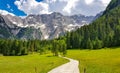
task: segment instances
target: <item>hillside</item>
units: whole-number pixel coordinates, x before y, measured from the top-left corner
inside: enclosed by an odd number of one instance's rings
[[[99,13],[96,17],[92,16],[85,16],[80,14],[76,15],[68,16],[63,15],[60,13],[54,12],[50,14],[42,14],[37,15],[33,14],[29,15],[24,18],[21,18],[17,16],[13,16],[8,14],[9,15],[0,15],[0,38],[9,38],[26,39],[38,39],[42,40],[47,39],[51,39],[58,38],[60,36],[64,35],[66,32],[75,30],[81,27],[82,26],[90,23],[94,20],[100,16],[100,15]],[[2,32],[3,31],[5,32]]]
[[[79,66],[80,72],[81,73],[85,73],[86,70],[86,73],[120,73],[120,64],[119,66],[120,62],[120,55],[119,51],[120,53],[120,48],[101,48],[103,49],[95,50],[68,50],[67,58],[68,57],[72,58],[78,60],[79,60],[80,64]]]
[[[119,38],[120,34],[120,16],[119,18],[120,14],[120,1],[118,0],[112,0],[104,12],[102,16],[97,19],[92,23],[90,25],[86,25],[77,30],[78,31],[72,32],[67,34],[67,42],[68,48],[79,48],[94,49],[105,47],[120,46],[120,36]]]

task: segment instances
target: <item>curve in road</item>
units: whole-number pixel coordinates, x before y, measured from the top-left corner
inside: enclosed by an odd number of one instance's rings
[[[71,62],[69,62],[58,67],[53,69],[54,70],[52,70],[47,73],[80,73],[79,69],[78,65],[79,67],[79,61],[69,58],[65,57],[62,57],[69,60]]]

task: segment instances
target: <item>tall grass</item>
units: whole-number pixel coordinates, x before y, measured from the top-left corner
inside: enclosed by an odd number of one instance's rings
[[[79,66],[81,73],[120,73],[120,48],[116,48],[112,49],[108,48],[103,48],[105,49],[97,50],[70,50],[69,49],[68,54],[67,56],[78,60],[80,61],[80,65]]]
[[[0,73],[46,73],[50,70],[54,68],[55,68],[55,67],[67,62],[67,60],[57,57],[53,57],[52,55],[46,55],[32,54],[34,55],[22,56],[0,56]]]

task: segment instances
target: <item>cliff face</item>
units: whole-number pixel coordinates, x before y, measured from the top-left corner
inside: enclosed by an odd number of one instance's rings
[[[19,17],[15,16],[7,15],[1,15],[1,17],[0,21],[1,21],[0,25],[2,25],[5,27],[0,26],[1,30],[1,34],[0,32],[1,37],[5,38],[9,38],[13,37],[11,38],[26,39],[51,39],[56,38],[63,35],[67,32],[69,31],[69,32],[77,29],[84,25],[91,23],[95,18],[92,16],[77,15],[69,16],[65,16],[59,13],[55,12],[51,14],[35,15],[30,15],[23,19]]]

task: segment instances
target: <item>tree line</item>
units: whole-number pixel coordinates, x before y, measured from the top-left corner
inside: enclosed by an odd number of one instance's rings
[[[58,56],[60,52],[61,53],[64,55],[66,54],[66,45],[64,40],[56,40],[58,39],[52,40],[41,40],[43,41],[39,40],[18,40],[4,39],[0,39],[0,53],[4,55],[5,56],[16,56],[27,55],[31,53],[37,52],[41,54],[44,54],[48,52],[49,51],[51,51],[52,52],[54,56]]]
[[[104,14],[92,23],[90,25],[86,25],[76,30],[77,31],[68,32],[65,36],[57,38],[58,39],[48,40],[16,40],[4,39],[0,39],[0,53],[7,56],[8,55],[26,55],[30,53],[37,52],[39,52],[41,54],[47,53],[47,51],[51,51],[52,52],[54,56],[58,56],[59,54],[60,53],[64,55],[66,55],[67,51],[65,50],[70,49],[78,48],[83,49],[98,49],[106,47],[109,47],[120,46],[120,6],[115,4],[115,6],[114,8],[110,8],[108,7]],[[112,7],[111,5],[110,7]],[[112,6],[112,3],[111,4]]]
[[[109,47],[120,46],[120,6],[117,7],[111,10],[107,13],[103,15],[99,18],[89,25],[86,25],[80,28],[76,31],[68,32],[66,36],[67,40],[67,48],[71,48],[70,49],[74,48],[89,49],[98,49],[106,47]]]

